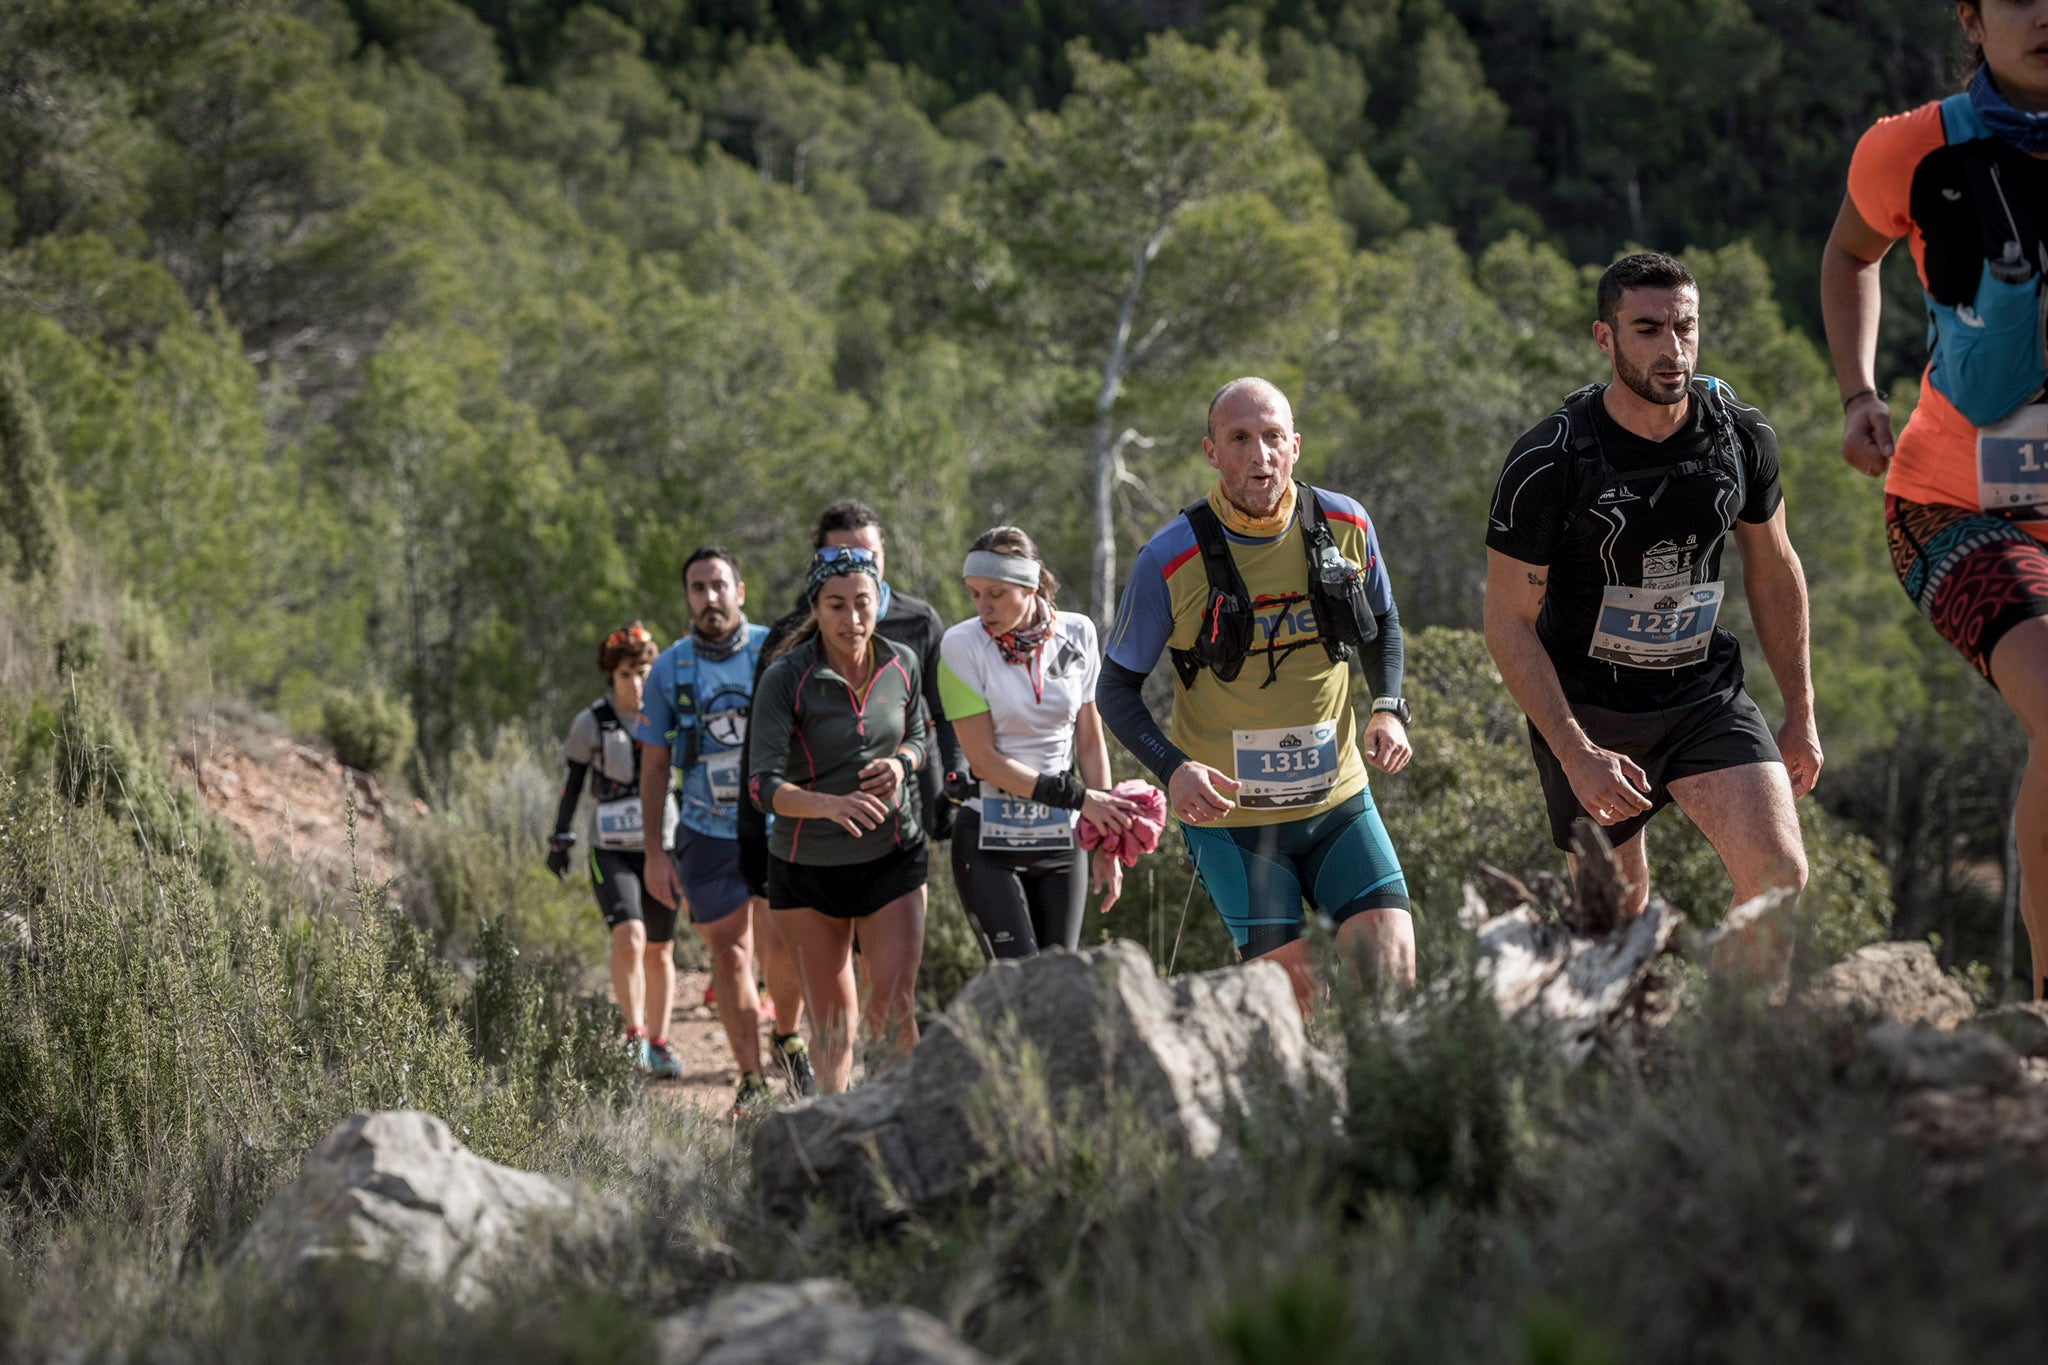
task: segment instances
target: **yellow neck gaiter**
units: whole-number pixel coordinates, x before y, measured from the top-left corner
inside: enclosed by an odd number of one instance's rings
[[[1291,479],[1286,486],[1280,504],[1270,517],[1253,517],[1228,500],[1219,481],[1208,494],[1209,505],[1223,526],[1232,533],[1249,538],[1273,538],[1285,530],[1294,514],[1297,500],[1297,486]]]

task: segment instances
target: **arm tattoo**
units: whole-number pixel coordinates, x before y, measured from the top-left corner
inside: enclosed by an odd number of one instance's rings
[[[1528,583],[1533,586],[1544,586],[1547,581],[1546,576],[1533,572],[1528,572],[1526,576]]]

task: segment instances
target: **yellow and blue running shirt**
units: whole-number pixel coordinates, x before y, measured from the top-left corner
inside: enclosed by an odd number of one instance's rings
[[[1224,531],[1255,610],[1254,644],[1239,675],[1227,684],[1205,668],[1188,688],[1175,681],[1169,736],[1190,758],[1248,783],[1237,807],[1214,826],[1253,827],[1303,819],[1335,807],[1367,787],[1367,773],[1358,745],[1348,666],[1332,661],[1322,644],[1307,592],[1307,567],[1298,510],[1286,529],[1275,538],[1251,538]],[[1111,661],[1138,674],[1149,673],[1167,649],[1192,647],[1211,593],[1193,529],[1183,514],[1154,535],[1139,553],[1109,633],[1106,654]],[[1373,526],[1360,503],[1341,494],[1316,488],[1339,552],[1365,570],[1367,598],[1373,612],[1383,615],[1394,608],[1392,589]],[[1287,788],[1272,778],[1299,778],[1300,795],[1260,796]]]

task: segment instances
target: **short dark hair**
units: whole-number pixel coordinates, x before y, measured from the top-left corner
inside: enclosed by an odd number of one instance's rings
[[[699,547],[684,561],[681,571],[682,580],[687,585],[689,571],[697,563],[713,560],[723,560],[730,568],[734,581],[738,582],[741,578],[740,569],[734,555],[722,545],[710,544]]]
[[[813,537],[813,550],[824,547],[826,535],[836,531],[852,531],[874,526],[880,533],[882,524],[878,515],[872,507],[859,499],[847,498],[836,501],[825,508],[820,515]]]
[[[1689,286],[1697,289],[1697,282],[1685,265],[1671,256],[1655,252],[1639,252],[1621,258],[1609,266],[1600,278],[1596,298],[1596,318],[1612,328],[1617,324],[1622,297],[1630,288],[1674,289]]]

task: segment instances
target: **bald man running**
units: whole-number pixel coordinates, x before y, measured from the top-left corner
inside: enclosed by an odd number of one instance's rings
[[[1414,980],[1414,941],[1405,879],[1369,791],[1366,763],[1392,774],[1409,762],[1401,635],[1392,589],[1372,524],[1357,501],[1292,479],[1301,446],[1286,395],[1264,379],[1242,378],[1227,384],[1212,399],[1203,451],[1219,477],[1214,488],[1155,535],[1138,555],[1107,641],[1097,707],[1112,732],[1163,781],[1198,873],[1244,959],[1267,957],[1287,968],[1304,1011],[1312,1000],[1303,899],[1335,923],[1340,949],[1398,981]],[[1162,731],[1139,691],[1162,653],[1170,653],[1176,679],[1170,734]],[[1374,702],[1362,731],[1352,708],[1349,663],[1363,665]]]

